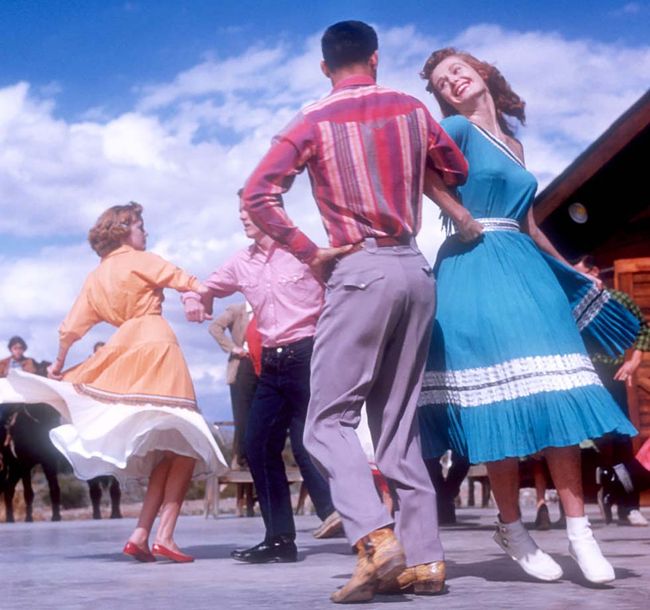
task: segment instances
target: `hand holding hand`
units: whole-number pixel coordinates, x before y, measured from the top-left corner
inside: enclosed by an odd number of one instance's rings
[[[204,305],[200,300],[193,298],[187,298],[184,303],[184,308],[186,319],[190,322],[194,322],[201,323],[206,320],[211,320],[212,316],[207,313]]]

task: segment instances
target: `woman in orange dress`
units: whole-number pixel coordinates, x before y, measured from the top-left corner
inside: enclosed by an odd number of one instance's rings
[[[59,329],[60,339],[57,358],[48,370],[51,380],[15,372],[8,379],[11,388],[28,402],[47,402],[60,411],[67,423],[52,430],[50,435],[54,444],[69,460],[79,478],[90,479],[100,475],[114,475],[121,479],[149,477],[149,483],[137,525],[123,551],[139,561],[153,561],[156,555],[178,562],[193,561],[192,557],[181,552],[174,541],[173,534],[184,496],[193,476],[208,476],[226,469],[226,463],[197,407],[193,386],[183,355],[172,330],[161,314],[164,288],[202,293],[206,290],[197,279],[153,253],[145,252],[146,238],[140,204],[109,207],[99,218],[89,233],[90,244],[101,259],[99,266],[89,274],[79,296]],[[118,327],[111,339],[87,360],[74,368],[62,371],[69,348],[96,324],[103,321]],[[149,536],[156,517],[160,511],[160,520],[153,546],[149,550]]]

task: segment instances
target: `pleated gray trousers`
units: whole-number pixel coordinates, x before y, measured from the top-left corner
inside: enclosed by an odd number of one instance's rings
[[[374,239],[367,238],[362,249],[339,260],[327,284],[324,308],[317,326],[311,372],[311,394],[304,436],[305,446],[329,483],[334,504],[342,518],[346,534],[352,545],[373,530],[395,523],[396,534],[404,549],[408,566],[442,560],[443,552],[438,532],[435,492],[422,459],[416,407],[429,345],[435,307],[435,282],[427,262],[412,239],[411,245],[378,247]],[[355,432],[365,401],[377,466],[391,485],[396,503],[394,522],[378,495],[367,459]]]

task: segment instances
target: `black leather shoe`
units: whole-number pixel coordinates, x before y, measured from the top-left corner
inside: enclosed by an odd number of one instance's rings
[[[295,562],[297,561],[297,548],[292,538],[284,536],[279,536],[269,540],[265,540],[259,544],[250,548],[234,550],[231,554],[231,558],[241,561],[251,563]]]

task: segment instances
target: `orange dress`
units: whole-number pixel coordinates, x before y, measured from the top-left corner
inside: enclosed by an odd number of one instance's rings
[[[155,254],[123,246],[104,257],[98,267],[89,274],[79,295],[59,330],[61,343],[68,347],[97,323],[104,321],[116,326],[117,330],[106,344],[84,362],[64,372],[63,381],[55,381],[20,372],[11,371],[7,380],[11,387],[0,387],[0,402],[8,402],[18,394],[26,402],[46,402],[58,409],[67,423],[52,430],[50,434],[52,441],[71,463],[78,477],[86,480],[102,474],[112,474],[121,478],[146,477],[167,451],[196,458],[195,476],[215,474],[226,469],[226,462],[197,406],[193,386],[185,360],[172,329],[162,317],[163,288],[171,288],[183,292],[200,288],[197,279]]]

